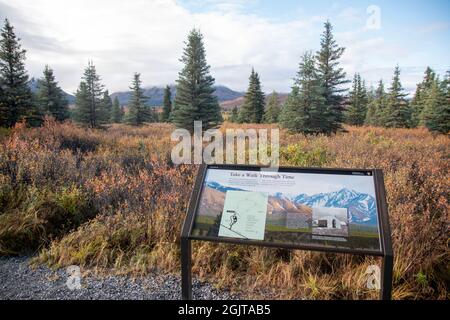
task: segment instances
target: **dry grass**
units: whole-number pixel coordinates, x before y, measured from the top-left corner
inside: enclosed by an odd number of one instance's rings
[[[0,137],[0,254],[17,254],[32,250],[40,250],[36,260],[56,267],[77,264],[96,271],[141,274],[156,270],[163,272],[179,272],[179,234],[196,170],[195,166],[173,166],[170,160],[170,134],[173,128],[169,125],[155,124],[138,128],[116,125],[104,131],[90,131],[67,124],[58,124],[48,121],[44,127],[30,130],[20,126]],[[329,137],[325,136],[306,137],[282,132],[281,163],[285,165],[341,167],[379,168],[384,169],[395,252],[394,299],[448,299],[450,264],[448,245],[449,218],[450,144],[447,136],[433,136],[423,129],[389,129],[348,127],[348,132]],[[218,285],[244,291],[249,298],[367,299],[376,298],[378,293],[366,289],[366,268],[376,261],[368,257],[363,257],[203,243],[194,243],[194,274],[203,279],[211,278]],[[221,129],[237,127],[226,123]]]

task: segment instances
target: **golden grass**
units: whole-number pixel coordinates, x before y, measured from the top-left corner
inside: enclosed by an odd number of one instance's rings
[[[68,123],[61,125],[48,120],[43,128],[27,129],[20,125],[0,138],[0,254],[16,254],[31,250],[40,250],[35,261],[59,267],[75,264],[94,271],[140,274],[156,271],[179,273],[179,235],[196,170],[195,166],[174,166],[170,160],[172,125],[154,124],[137,128],[116,124],[105,130],[87,130]],[[395,299],[448,299],[450,264],[448,245],[449,218],[450,144],[447,136],[433,136],[424,129],[391,129],[346,127],[348,132],[330,136],[302,136],[281,132],[281,164],[303,166],[381,168],[385,174],[395,257],[393,295]],[[368,257],[237,246],[195,242],[193,252],[193,274],[202,279],[210,279],[219,287],[225,286],[242,292],[249,298],[311,299],[377,299],[377,293],[366,288],[366,270],[369,265],[380,262]],[[238,125],[225,123],[221,128],[267,128],[275,125]]]

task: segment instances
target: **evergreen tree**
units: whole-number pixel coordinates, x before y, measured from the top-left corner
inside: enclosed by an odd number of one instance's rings
[[[283,106],[279,117],[280,125],[285,128],[292,132],[302,132],[302,125],[304,122],[304,115],[300,107],[300,98],[299,87],[295,84],[294,84]]]
[[[100,82],[100,78],[96,71],[96,69],[92,62],[89,62],[87,67],[85,69],[77,94],[75,116],[75,120],[92,128],[99,127],[101,123],[104,123],[105,115],[103,103],[104,94],[103,91],[103,86]]]
[[[177,81],[177,93],[174,100],[174,109],[172,119],[174,124],[180,128],[185,128],[193,132],[194,126],[194,121],[202,121],[203,130],[218,126],[222,121],[222,117],[220,107],[216,96],[214,96],[214,79],[209,72],[210,67],[207,63],[203,41],[203,37],[200,31],[194,29],[189,33],[187,42],[181,60],[184,65]]]
[[[296,132],[301,132],[307,134],[329,133],[329,125],[334,116],[330,111],[325,104],[325,98],[323,92],[322,80],[318,76],[315,64],[314,56],[309,51],[302,56],[299,70],[291,93],[281,111],[280,120],[281,125],[291,131]]]
[[[168,122],[170,118],[170,115],[172,111],[171,91],[170,86],[167,85],[164,90],[163,104],[163,108],[161,117],[161,121],[164,122]]]
[[[92,118],[92,113],[89,101],[90,99],[86,83],[83,81],[81,81],[75,95],[75,103],[76,107],[73,113],[73,117],[76,122],[89,126],[93,123]]]
[[[6,104],[3,98],[1,97],[4,97],[3,88],[3,80],[0,76],[0,127],[2,126],[6,126],[8,125],[9,115],[9,109]]]
[[[123,109],[120,104],[117,95],[114,99],[114,100],[111,113],[111,120],[110,118],[111,123],[121,123],[124,115],[124,113]]]
[[[448,78],[443,81],[445,85],[441,85],[438,77],[434,79],[432,83],[426,98],[422,115],[423,122],[426,127],[431,131],[446,134],[450,133],[450,113],[449,94],[449,90]]]
[[[384,88],[384,84],[382,80],[380,80],[377,88],[373,95],[372,99],[368,105],[366,117],[365,121],[365,125],[378,126],[382,125],[382,115],[384,112],[386,104],[386,93]]]
[[[274,91],[273,91],[268,103],[264,116],[264,122],[267,123],[277,123],[279,120],[279,116],[281,111],[278,99],[278,94]]]
[[[358,126],[363,125],[366,117],[368,100],[367,93],[367,89],[365,88],[365,84],[361,79],[360,74],[355,74],[354,76],[352,90],[350,93],[350,97],[349,106],[345,113],[346,118],[346,122],[351,125],[356,125]]]
[[[69,118],[68,103],[63,91],[58,85],[53,74],[53,70],[46,64],[43,74],[43,78],[38,80],[37,90],[36,97],[38,107],[47,115],[52,116],[55,120],[59,121],[63,121]]]
[[[325,133],[334,133],[342,128],[344,106],[343,105],[344,97],[343,95],[347,89],[343,88],[343,85],[347,84],[349,81],[345,79],[346,75],[343,68],[339,67],[339,60],[344,52],[345,48],[339,47],[332,33],[332,24],[328,21],[324,24],[325,29],[321,38],[321,49],[317,53],[316,57],[318,64],[317,66],[319,78],[320,77],[323,89],[323,93],[328,116]]]
[[[99,121],[102,124],[110,123],[111,121],[111,116],[113,107],[113,103],[108,90],[103,91],[103,96],[101,102],[101,107]]]
[[[417,84],[417,85],[415,93],[412,99],[410,104],[411,112],[411,118],[409,124],[410,127],[415,127],[419,126],[420,123],[421,125],[421,117],[423,109],[424,103],[424,99],[426,95],[426,91],[425,93],[424,90],[422,83]]]
[[[149,106],[146,104],[149,98],[145,96],[141,85],[140,74],[135,72],[133,79],[132,85],[130,88],[132,91],[132,96],[130,101],[128,114],[127,117],[127,122],[132,125],[141,125],[145,122],[150,122],[154,120],[152,112]]]
[[[416,127],[420,125],[424,125],[424,121],[422,112],[423,112],[426,100],[432,86],[436,78],[435,72],[429,67],[426,68],[422,82],[417,85],[416,91],[410,105],[411,111],[410,127]]]
[[[369,89],[366,91],[367,95],[367,104],[370,104],[375,98],[375,90],[372,84]]]
[[[263,118],[265,105],[265,97],[263,91],[262,93],[261,85],[258,73],[252,68],[251,74],[249,78],[249,85],[246,93],[244,99],[246,100],[240,110],[239,118],[239,122],[244,123],[261,123]]]
[[[26,50],[22,49],[20,43],[20,39],[15,35],[13,27],[6,18],[4,26],[0,31],[0,81],[2,84],[2,90],[0,98],[0,126],[12,126],[18,121],[25,119],[32,125],[39,125],[41,122],[41,113],[37,107],[33,105],[33,98],[31,90],[28,85],[28,81],[29,77],[25,68],[25,58]]]
[[[229,122],[236,123],[239,121],[239,112],[237,106],[233,106],[235,107],[233,108],[231,114],[229,118]]]
[[[404,91],[400,81],[400,69],[398,65],[397,65],[394,72],[394,75],[387,99],[387,105],[382,115],[382,121],[385,127],[398,128],[403,127],[407,127],[410,122],[411,113],[407,102],[405,98],[407,95]]]

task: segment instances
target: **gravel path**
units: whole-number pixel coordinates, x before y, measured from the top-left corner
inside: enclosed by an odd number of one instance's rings
[[[181,299],[180,278],[176,276],[159,275],[142,277],[135,279],[124,276],[111,276],[103,277],[89,276],[81,278],[81,289],[70,290],[66,284],[69,276],[65,269],[54,271],[44,266],[29,268],[29,257],[23,257],[19,258],[3,257],[0,260],[0,300],[9,299],[50,299],[54,300],[71,299],[90,299],[143,300],[166,300]],[[237,297],[227,292],[215,290],[210,284],[193,280],[193,299],[237,299]]]

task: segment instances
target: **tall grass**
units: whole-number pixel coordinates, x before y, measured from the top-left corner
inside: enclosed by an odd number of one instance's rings
[[[105,130],[88,130],[68,124],[58,124],[48,120],[42,128],[28,129],[20,125],[0,138],[0,255],[22,254],[31,250],[39,252],[35,261],[57,267],[75,264],[101,272],[144,274],[158,270],[162,272],[179,272],[179,235],[196,170],[195,166],[174,166],[170,160],[171,143],[170,134],[173,129],[170,125],[157,124],[136,128],[116,124]],[[331,136],[314,136],[290,135],[282,130],[281,164],[305,166],[379,168],[384,170],[392,229],[395,255],[393,296],[397,299],[448,299],[450,264],[448,245],[449,218],[450,144],[447,136],[434,136],[421,129],[388,129],[347,127],[348,132]],[[367,266],[380,262],[369,257],[259,248],[220,244],[194,243],[194,274],[203,279],[211,279],[218,285],[245,292],[249,298],[367,299],[377,297],[377,292],[366,289]],[[226,123],[222,129],[237,127]]]

